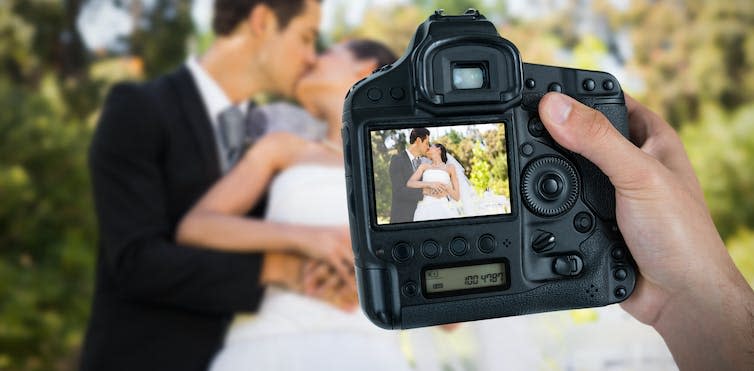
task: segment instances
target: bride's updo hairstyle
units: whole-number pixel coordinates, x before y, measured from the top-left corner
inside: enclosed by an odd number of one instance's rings
[[[443,163],[447,163],[447,151],[446,147],[442,144],[438,143],[435,143],[432,145],[440,149],[440,151],[441,159]]]
[[[353,55],[357,60],[374,59],[376,62],[377,68],[394,62],[398,57],[384,44],[377,41],[366,39],[353,39],[346,42],[346,47]]]

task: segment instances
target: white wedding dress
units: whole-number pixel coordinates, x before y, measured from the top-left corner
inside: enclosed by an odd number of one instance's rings
[[[361,371],[378,370],[411,370],[400,348],[399,332],[384,330],[371,323],[358,308],[352,312],[346,312],[320,301],[292,292],[269,286],[256,315],[237,315],[226,336],[224,347],[219,351],[210,367],[211,371],[260,370],[357,370]],[[270,187],[266,219],[272,221],[321,226],[344,225],[348,223],[344,169],[340,167],[315,164],[294,165],[282,172],[274,179]]]
[[[442,219],[456,218],[460,216],[456,203],[452,201],[449,197],[437,197],[426,195],[422,199],[418,204],[414,216],[414,221],[420,221]],[[451,185],[450,175],[447,171],[439,169],[426,169],[422,175],[422,181],[429,182],[436,182]]]

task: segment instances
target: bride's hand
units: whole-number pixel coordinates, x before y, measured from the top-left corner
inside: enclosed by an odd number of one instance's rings
[[[320,261],[310,260],[304,264],[303,273],[303,285],[305,294],[320,300],[322,300],[345,311],[353,311],[358,305],[358,298],[355,281],[352,275],[346,282],[341,278],[329,264]]]
[[[300,227],[294,232],[298,241],[297,246],[300,253],[315,259],[325,262],[334,268],[343,281],[353,280],[353,273],[354,259],[348,227]]]

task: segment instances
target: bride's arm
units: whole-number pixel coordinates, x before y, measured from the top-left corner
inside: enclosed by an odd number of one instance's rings
[[[406,186],[410,188],[434,188],[435,183],[431,182],[420,181],[421,177],[428,166],[427,164],[421,164],[412,175],[407,182]]]
[[[183,218],[176,229],[176,240],[180,243],[208,248],[235,251],[281,250],[300,246],[301,242],[296,239],[303,234],[293,230],[300,227],[268,222],[263,220],[242,217],[256,205],[275,173],[288,165],[292,158],[291,148],[302,148],[296,143],[305,141],[290,134],[276,133],[265,137],[249,150],[234,168],[217,182],[212,187]]]
[[[448,190],[448,195],[450,195],[454,200],[458,201],[460,198],[460,191],[458,179],[455,166],[451,164],[447,165],[448,172],[450,176],[452,188]]]

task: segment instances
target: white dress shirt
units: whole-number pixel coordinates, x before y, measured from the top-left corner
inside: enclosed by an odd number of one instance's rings
[[[186,66],[190,72],[197,86],[202,101],[209,116],[217,146],[219,159],[225,157],[225,151],[219,138],[219,117],[220,113],[234,105],[222,88],[199,63],[197,56],[190,56],[186,62]],[[245,116],[248,106],[248,101],[244,101],[235,105]],[[221,167],[224,162],[221,160]]]

